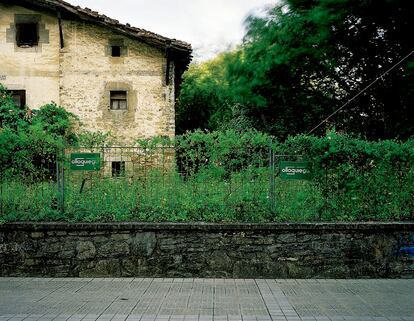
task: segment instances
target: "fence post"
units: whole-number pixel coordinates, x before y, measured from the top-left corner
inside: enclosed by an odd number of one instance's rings
[[[270,138],[269,141],[269,188],[270,208],[271,212],[275,211],[276,202],[275,197],[275,168],[274,155],[274,151],[272,145],[272,138]]]
[[[64,210],[65,196],[64,175],[64,161],[65,153],[64,149],[58,149],[57,154],[56,160],[57,180],[57,191],[58,193],[57,197],[58,201],[58,208],[62,214],[64,213],[65,209]]]

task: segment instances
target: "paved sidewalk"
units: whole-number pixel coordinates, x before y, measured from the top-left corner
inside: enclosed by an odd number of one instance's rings
[[[0,321],[94,321],[124,321],[233,321],[309,320],[382,321],[414,321],[414,280],[279,280],[223,279],[162,279],[142,278],[120,279],[49,279],[27,278],[0,278]]]

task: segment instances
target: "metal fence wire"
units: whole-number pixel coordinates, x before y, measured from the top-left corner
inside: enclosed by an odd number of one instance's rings
[[[201,147],[187,150],[168,146],[147,148],[137,147],[117,147],[73,148],[56,153],[44,152],[48,157],[33,164],[31,172],[14,171],[9,168],[1,171],[0,182],[0,221],[23,220],[115,221],[129,220],[146,221],[242,221],[246,222],[267,221],[294,221],[341,219],[349,217],[374,218],[383,207],[383,213],[410,215],[413,204],[412,192],[413,170],[400,171],[393,175],[376,167],[366,169],[355,164],[338,167],[315,168],[314,175],[306,176],[306,156],[279,155],[272,147],[230,148],[217,151],[207,151]],[[289,179],[290,172],[295,172],[300,179]],[[404,193],[392,193],[402,186]],[[298,168],[288,168],[292,163]],[[309,162],[311,173],[313,164]]]
[[[0,222],[4,219],[28,220],[37,219],[41,219],[46,216],[52,211],[59,209],[59,202],[57,198],[57,176],[58,171],[56,167],[58,163],[56,153],[46,150],[41,152],[42,157],[27,162],[23,168],[18,170],[13,167],[0,169]]]
[[[60,184],[62,199],[61,207],[67,213],[105,213],[111,215],[110,219],[119,219],[133,215],[142,219],[162,218],[167,219],[172,215],[194,218],[204,210],[216,213],[225,212],[240,213],[259,208],[264,211],[269,211],[269,167],[266,152],[248,156],[253,159],[248,163],[232,157],[213,160],[201,152],[188,155],[176,150],[172,147],[159,147],[146,149],[137,147],[106,147],[102,148],[67,150],[64,155],[64,186]],[[86,171],[74,169],[71,165],[71,157],[86,153],[100,154],[100,169]],[[236,155],[243,151],[237,150]]]

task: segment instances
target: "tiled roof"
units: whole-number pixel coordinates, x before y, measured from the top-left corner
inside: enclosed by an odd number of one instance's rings
[[[111,28],[119,32],[138,39],[149,44],[162,48],[167,48],[177,54],[182,58],[186,57],[190,62],[191,58],[192,48],[190,44],[176,39],[171,39],[143,29],[134,27],[128,24],[122,24],[118,21],[107,16],[99,13],[88,8],[82,8],[79,6],[75,6],[63,0],[0,0],[0,2],[10,3],[23,6],[27,5],[60,12],[63,18],[68,17],[75,18]]]

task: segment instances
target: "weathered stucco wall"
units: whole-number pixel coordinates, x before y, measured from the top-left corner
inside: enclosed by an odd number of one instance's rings
[[[315,278],[404,277],[414,277],[414,258],[410,252],[414,245],[414,223],[308,224],[232,224],[228,225],[212,224],[154,224],[138,223],[88,224],[18,223],[0,225],[0,276],[83,276],[198,277],[275,278]]]
[[[160,135],[172,137],[175,129],[174,118],[174,99],[170,86],[165,86],[165,67],[166,63],[165,54],[161,50],[117,34],[106,28],[82,22],[64,21],[65,48],[61,51],[60,64],[61,75],[60,86],[60,99],[63,106],[78,115],[87,129],[92,130],[110,131],[119,141],[126,143],[132,143],[135,139]],[[123,90],[128,92],[128,110],[110,110],[110,90]],[[126,56],[112,58],[108,51],[109,44],[114,40],[122,42],[126,50]]]
[[[30,107],[36,108],[53,101],[60,104],[59,97],[59,31],[57,18],[43,12],[35,11],[16,6],[7,6],[0,3],[0,83],[4,84],[8,89],[21,90],[26,90],[26,102]],[[18,47],[15,40],[16,36],[15,23],[16,15],[30,15],[39,16],[39,45],[34,47],[24,48]]]
[[[26,90],[26,104],[32,108],[36,108],[53,101],[79,116],[84,128],[93,131],[109,131],[121,145],[129,145],[139,138],[158,136],[174,136],[175,129],[174,64],[170,64],[169,80],[168,85],[166,79],[167,58],[164,51],[118,33],[109,28],[86,22],[62,20],[64,48],[60,49],[60,40],[58,18],[45,12],[29,10],[18,6],[7,6],[0,3],[0,81],[9,89]],[[39,44],[32,47],[19,47],[16,43],[16,15],[33,15],[39,19]],[[128,110],[110,110],[110,94],[111,90],[128,91]],[[112,57],[110,48],[114,44],[122,46],[122,57]]]

